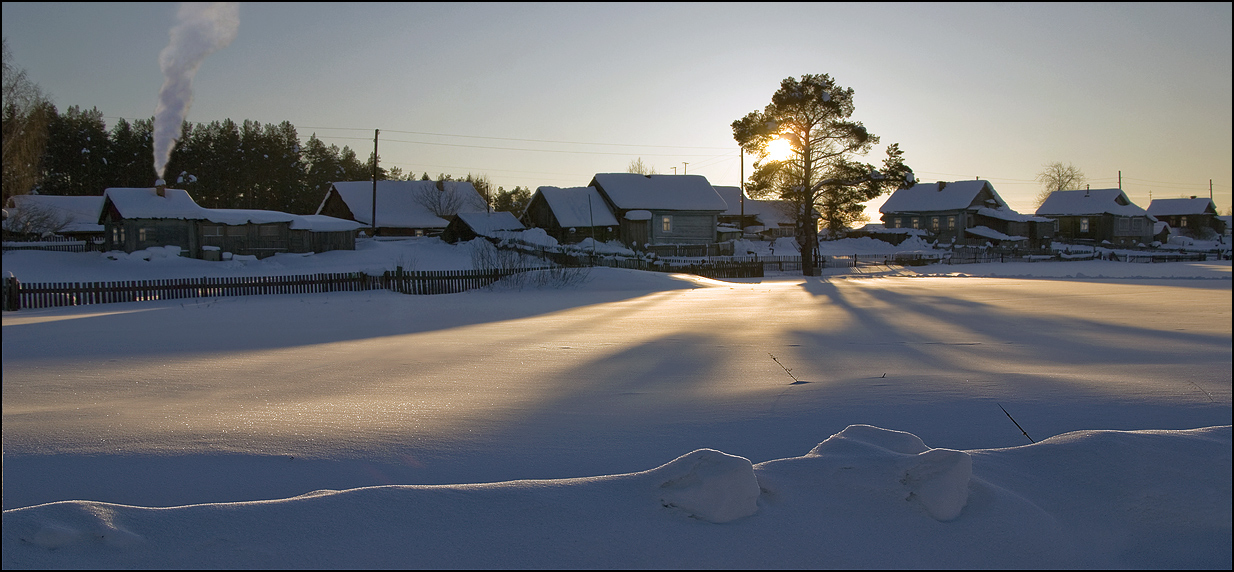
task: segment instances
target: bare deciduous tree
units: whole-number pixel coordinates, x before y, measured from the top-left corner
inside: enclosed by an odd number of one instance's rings
[[[27,199],[16,206],[5,209],[8,215],[4,222],[5,229],[14,234],[28,236],[44,236],[53,234],[64,229],[72,221],[68,215],[60,211]],[[16,197],[19,199],[27,197]]]
[[[657,173],[654,167],[645,165],[640,156],[637,160],[631,161],[626,172],[631,173],[645,175],[653,175]]]
[[[39,181],[39,163],[47,141],[49,120],[54,109],[49,99],[38,86],[27,77],[25,70],[16,66],[5,37],[3,41],[3,98],[2,103],[3,119],[2,170],[3,184],[2,199],[6,204],[9,197],[28,193]]]
[[[1043,166],[1042,170],[1037,175],[1036,180],[1042,185],[1042,189],[1036,198],[1036,206],[1040,207],[1052,192],[1063,190],[1074,190],[1085,184],[1086,178],[1081,170],[1070,163],[1064,164],[1060,162],[1052,162]]]
[[[485,202],[475,194],[463,192],[459,187],[459,181],[443,180],[437,181],[435,186],[425,185],[416,192],[415,201],[436,216],[444,218],[450,217],[464,210],[478,210],[486,208]]]

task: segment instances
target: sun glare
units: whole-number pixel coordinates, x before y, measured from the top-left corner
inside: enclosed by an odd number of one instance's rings
[[[792,154],[792,147],[789,141],[777,138],[771,141],[767,146],[768,158],[774,161],[781,161],[790,158]]]

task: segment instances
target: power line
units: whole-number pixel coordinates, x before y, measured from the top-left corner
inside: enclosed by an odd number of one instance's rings
[[[534,152],[579,154],[632,156],[632,153],[624,152],[581,151],[567,150],[519,148],[441,143],[403,140],[383,138],[382,142],[395,142],[422,145],[482,149]],[[711,154],[705,155],[697,154],[663,153],[643,153],[644,156],[680,157],[700,157],[713,158],[719,156]],[[370,138],[341,136],[327,136],[320,139],[343,140],[370,140]]]
[[[396,130],[391,129],[385,131],[391,133],[399,133],[435,136],[510,141],[586,145],[608,146],[669,148],[727,150],[727,147],[714,147],[642,144],[602,143],[570,141],[515,138],[466,135]],[[321,129],[366,131],[364,129],[304,126],[303,129]]]

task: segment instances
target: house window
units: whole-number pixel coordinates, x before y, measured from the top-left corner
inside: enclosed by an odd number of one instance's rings
[[[226,228],[226,232],[227,236],[236,237],[242,237],[247,235],[247,231],[245,226],[241,225],[228,225]]]
[[[893,220],[893,224],[892,228],[901,228],[901,218],[896,216]]]
[[[948,219],[948,229],[951,230],[955,230],[956,226],[956,217],[954,216],[949,216]]]
[[[203,225],[202,230],[203,236],[208,237],[220,237],[223,235],[222,226],[220,225]]]
[[[931,222],[931,227],[933,231],[938,231],[939,229],[939,217],[932,217]]]
[[[1132,219],[1132,226],[1133,232],[1137,233],[1137,234],[1143,231],[1144,224],[1144,219],[1138,218],[1134,218],[1136,219]]]
[[[120,244],[125,242],[125,232],[123,226],[116,226],[112,228],[113,240],[113,244]]]
[[[275,237],[279,236],[278,225],[272,224],[266,225],[259,225],[259,235],[263,237]]]
[[[153,241],[155,237],[154,229],[144,227],[139,229],[139,237],[138,239],[140,242]]]
[[[662,232],[667,233],[672,232],[672,219],[671,215],[662,215],[661,218],[661,226]]]
[[[919,218],[917,217],[912,217],[911,222],[912,228],[917,229],[919,228]]]
[[[1118,231],[1121,233],[1127,233],[1130,228],[1130,223],[1128,218],[1123,217],[1118,219]]]
[[[1183,215],[1180,219],[1180,227],[1184,227],[1183,228],[1187,227],[1187,217]]]
[[[1088,217],[1080,217],[1080,232],[1084,233],[1089,232],[1089,221]]]

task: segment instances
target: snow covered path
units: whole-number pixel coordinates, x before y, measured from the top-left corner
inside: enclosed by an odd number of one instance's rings
[[[112,305],[4,314],[4,508],[72,498],[153,506],[281,498],[316,490],[390,484],[450,484],[608,475],[640,470],[698,448],[712,448],[760,462],[797,456],[852,423],[913,432],[935,447],[979,449],[1022,445],[1028,441],[997,406],[1002,404],[1035,440],[1082,429],[1186,429],[1231,423],[1230,281],[1226,280],[1021,280],[986,278],[772,278],[736,283],[596,268],[583,287],[561,290],[503,290],[421,297],[379,293],[255,297]]]

